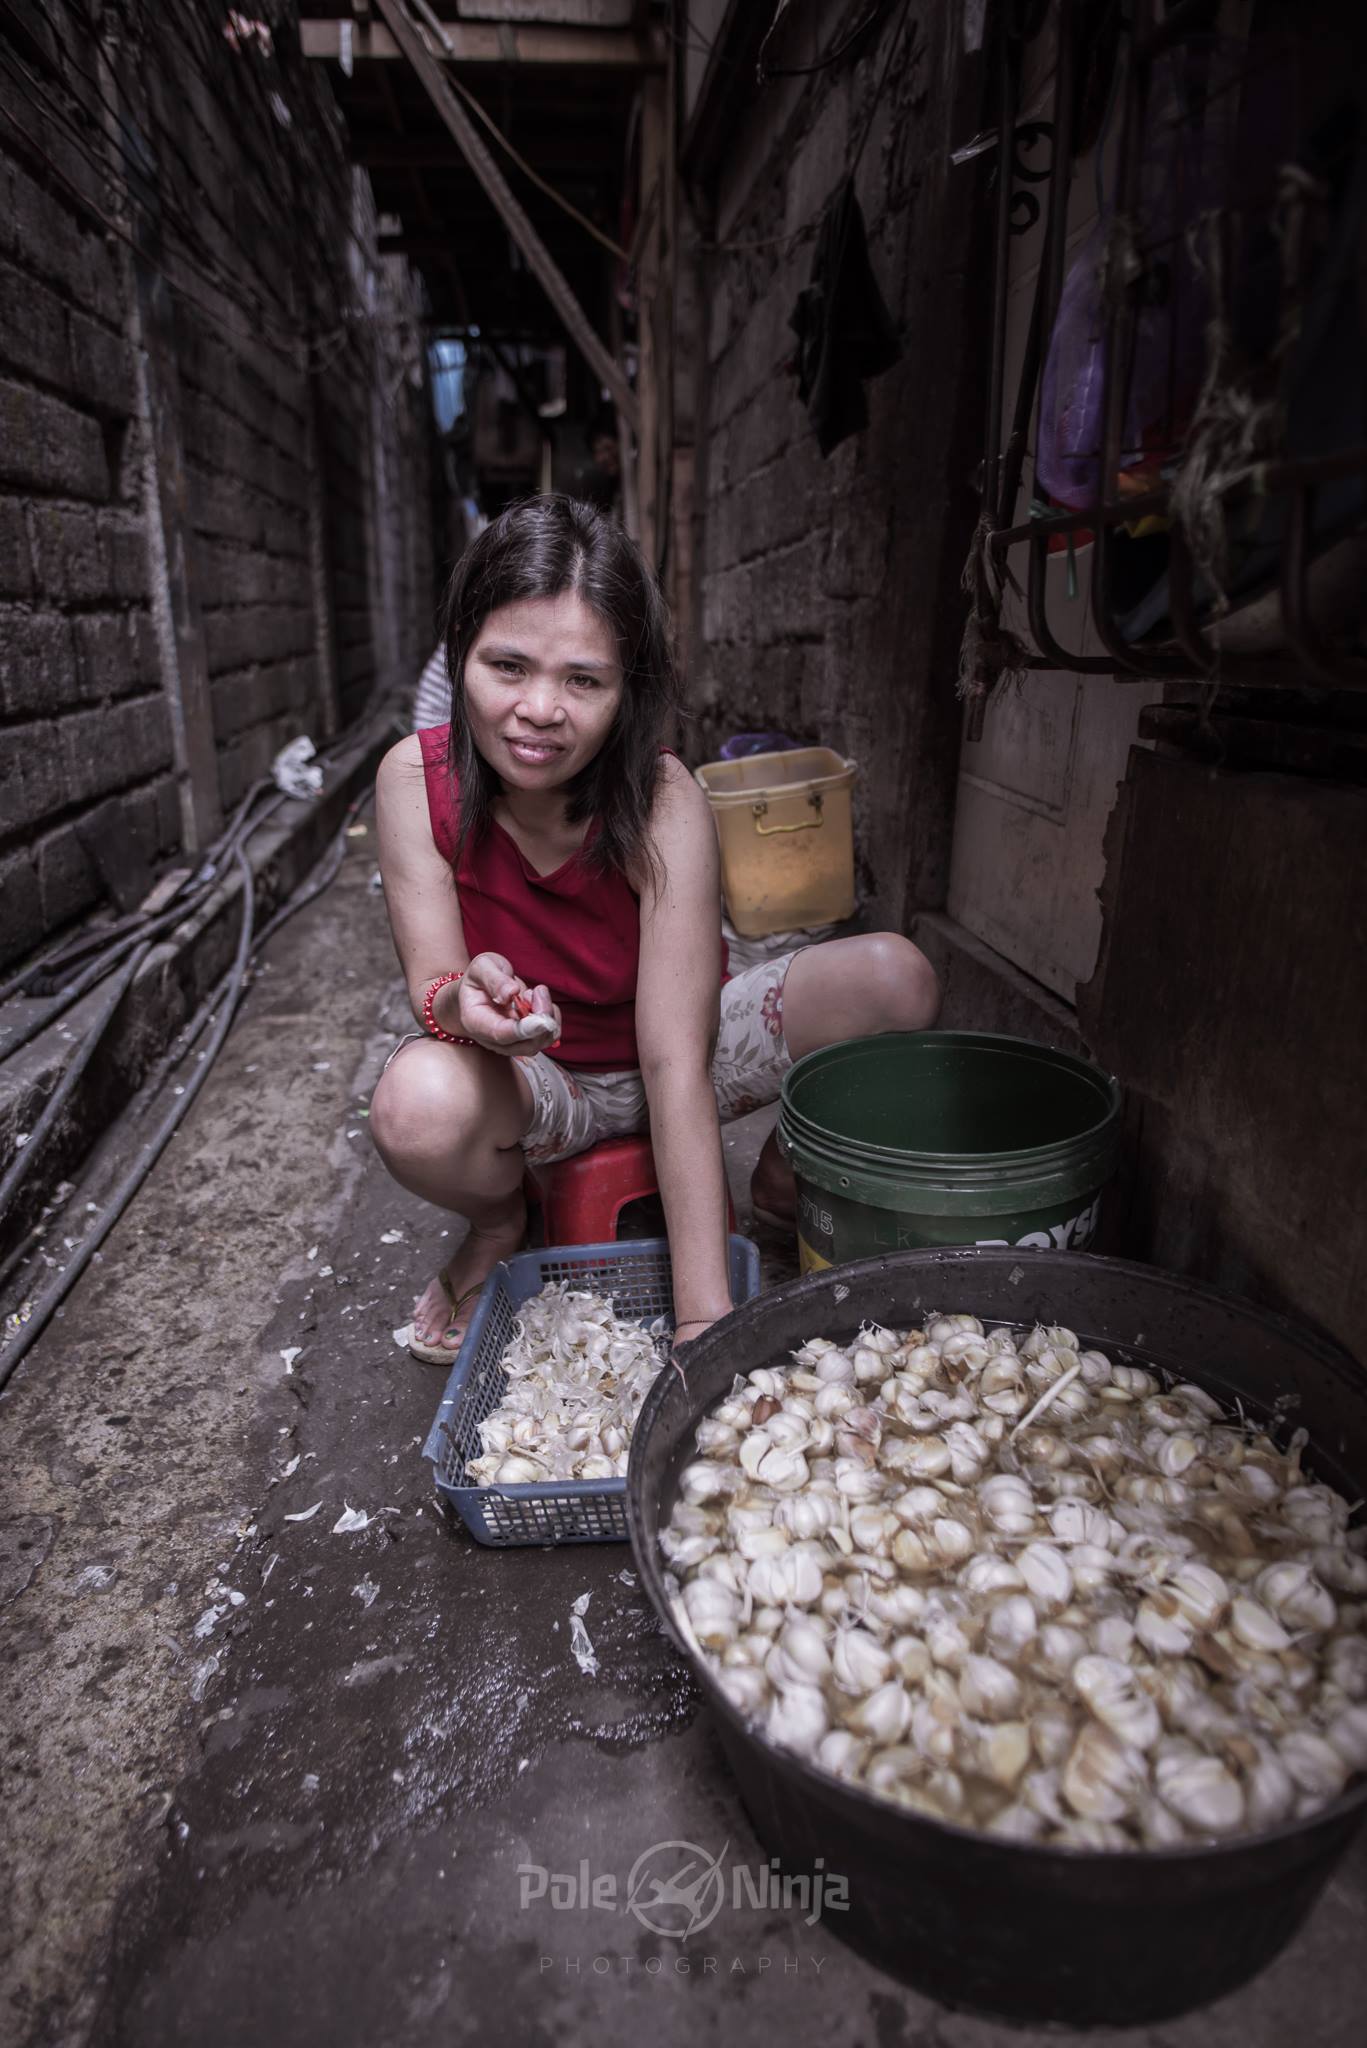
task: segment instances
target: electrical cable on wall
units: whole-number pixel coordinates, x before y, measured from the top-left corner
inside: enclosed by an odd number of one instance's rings
[[[373,786],[352,802],[323,859],[255,937],[255,877],[245,853],[245,841],[279,806],[272,804],[253,820],[231,852],[241,877],[243,913],[234,963],[177,1038],[174,1055],[154,1076],[152,1100],[173,1071],[182,1064],[207,1022],[217,1014],[213,1037],[193,1068],[184,1090],[141,1146],[138,1157],[105,1197],[98,1222],[73,1250],[66,1265],[44,1291],[8,1318],[6,1333],[0,1337],[0,1391],[4,1387],[134,1199],[194,1101],[222,1047],[245,990],[249,968],[264,945],[284,923],[325,891],[339,872],[345,853],[348,827],[373,796]],[[57,1095],[67,1098],[132,975],[121,977],[117,995],[106,1002],[69,1080],[64,1076],[32,1143],[56,1123]],[[0,1268],[0,1283],[39,1246],[25,1238]]]

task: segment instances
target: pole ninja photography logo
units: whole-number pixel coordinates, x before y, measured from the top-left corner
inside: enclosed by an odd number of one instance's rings
[[[729,1885],[724,1865],[730,1840],[715,1855],[691,1841],[674,1839],[653,1844],[636,1856],[623,1891],[614,1872],[594,1871],[588,1858],[581,1858],[575,1871],[558,1872],[536,1862],[517,1865],[521,1908],[525,1910],[544,1899],[555,1912],[585,1911],[630,1914],[656,1936],[683,1941],[709,1927],[728,1902],[733,1912],[786,1910],[800,1913],[807,1927],[815,1926],[827,1912],[849,1910],[848,1881],[842,1874],[826,1870],[823,1857],[815,1858],[810,1872],[785,1872],[778,1856],[754,1867],[739,1862],[731,1868]]]
[[[639,1855],[628,1877],[625,1907],[650,1931],[662,1937],[686,1938],[709,1926],[724,1904],[726,1888],[722,1867],[729,1841],[714,1859],[696,1845],[685,1841],[671,1841],[654,1845]]]

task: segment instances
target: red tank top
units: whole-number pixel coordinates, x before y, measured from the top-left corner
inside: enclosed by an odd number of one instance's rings
[[[465,938],[471,955],[490,950],[504,956],[527,985],[546,984],[561,1011],[563,1027],[558,1057],[561,1064],[592,1071],[628,1070],[639,1065],[635,1026],[635,1002],[640,950],[639,899],[624,877],[614,870],[594,872],[578,852],[551,874],[538,874],[507,831],[494,820],[479,844],[467,844],[457,866],[458,794],[447,762],[449,725],[419,732],[434,844],[454,870]],[[598,830],[596,819],[588,829],[590,842]]]

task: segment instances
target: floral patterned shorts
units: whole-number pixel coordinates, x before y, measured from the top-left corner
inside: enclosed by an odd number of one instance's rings
[[[777,1100],[791,1060],[783,1033],[783,988],[794,952],[761,962],[727,982],[721,989],[719,1032],[712,1075],[721,1120],[730,1121]],[[649,1123],[645,1092],[640,1070],[600,1073],[568,1069],[542,1053],[520,1064],[535,1097],[533,1118],[522,1144],[529,1161],[546,1164],[584,1151],[601,1139],[643,1132]]]

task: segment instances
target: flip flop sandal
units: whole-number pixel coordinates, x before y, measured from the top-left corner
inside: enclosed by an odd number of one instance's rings
[[[426,1342],[413,1335],[408,1344],[409,1355],[419,1362],[449,1367],[459,1355],[460,1345],[454,1347]],[[484,1282],[478,1282],[457,1297],[446,1271],[442,1269],[437,1276],[449,1303],[448,1330],[463,1306],[482,1292]]]

